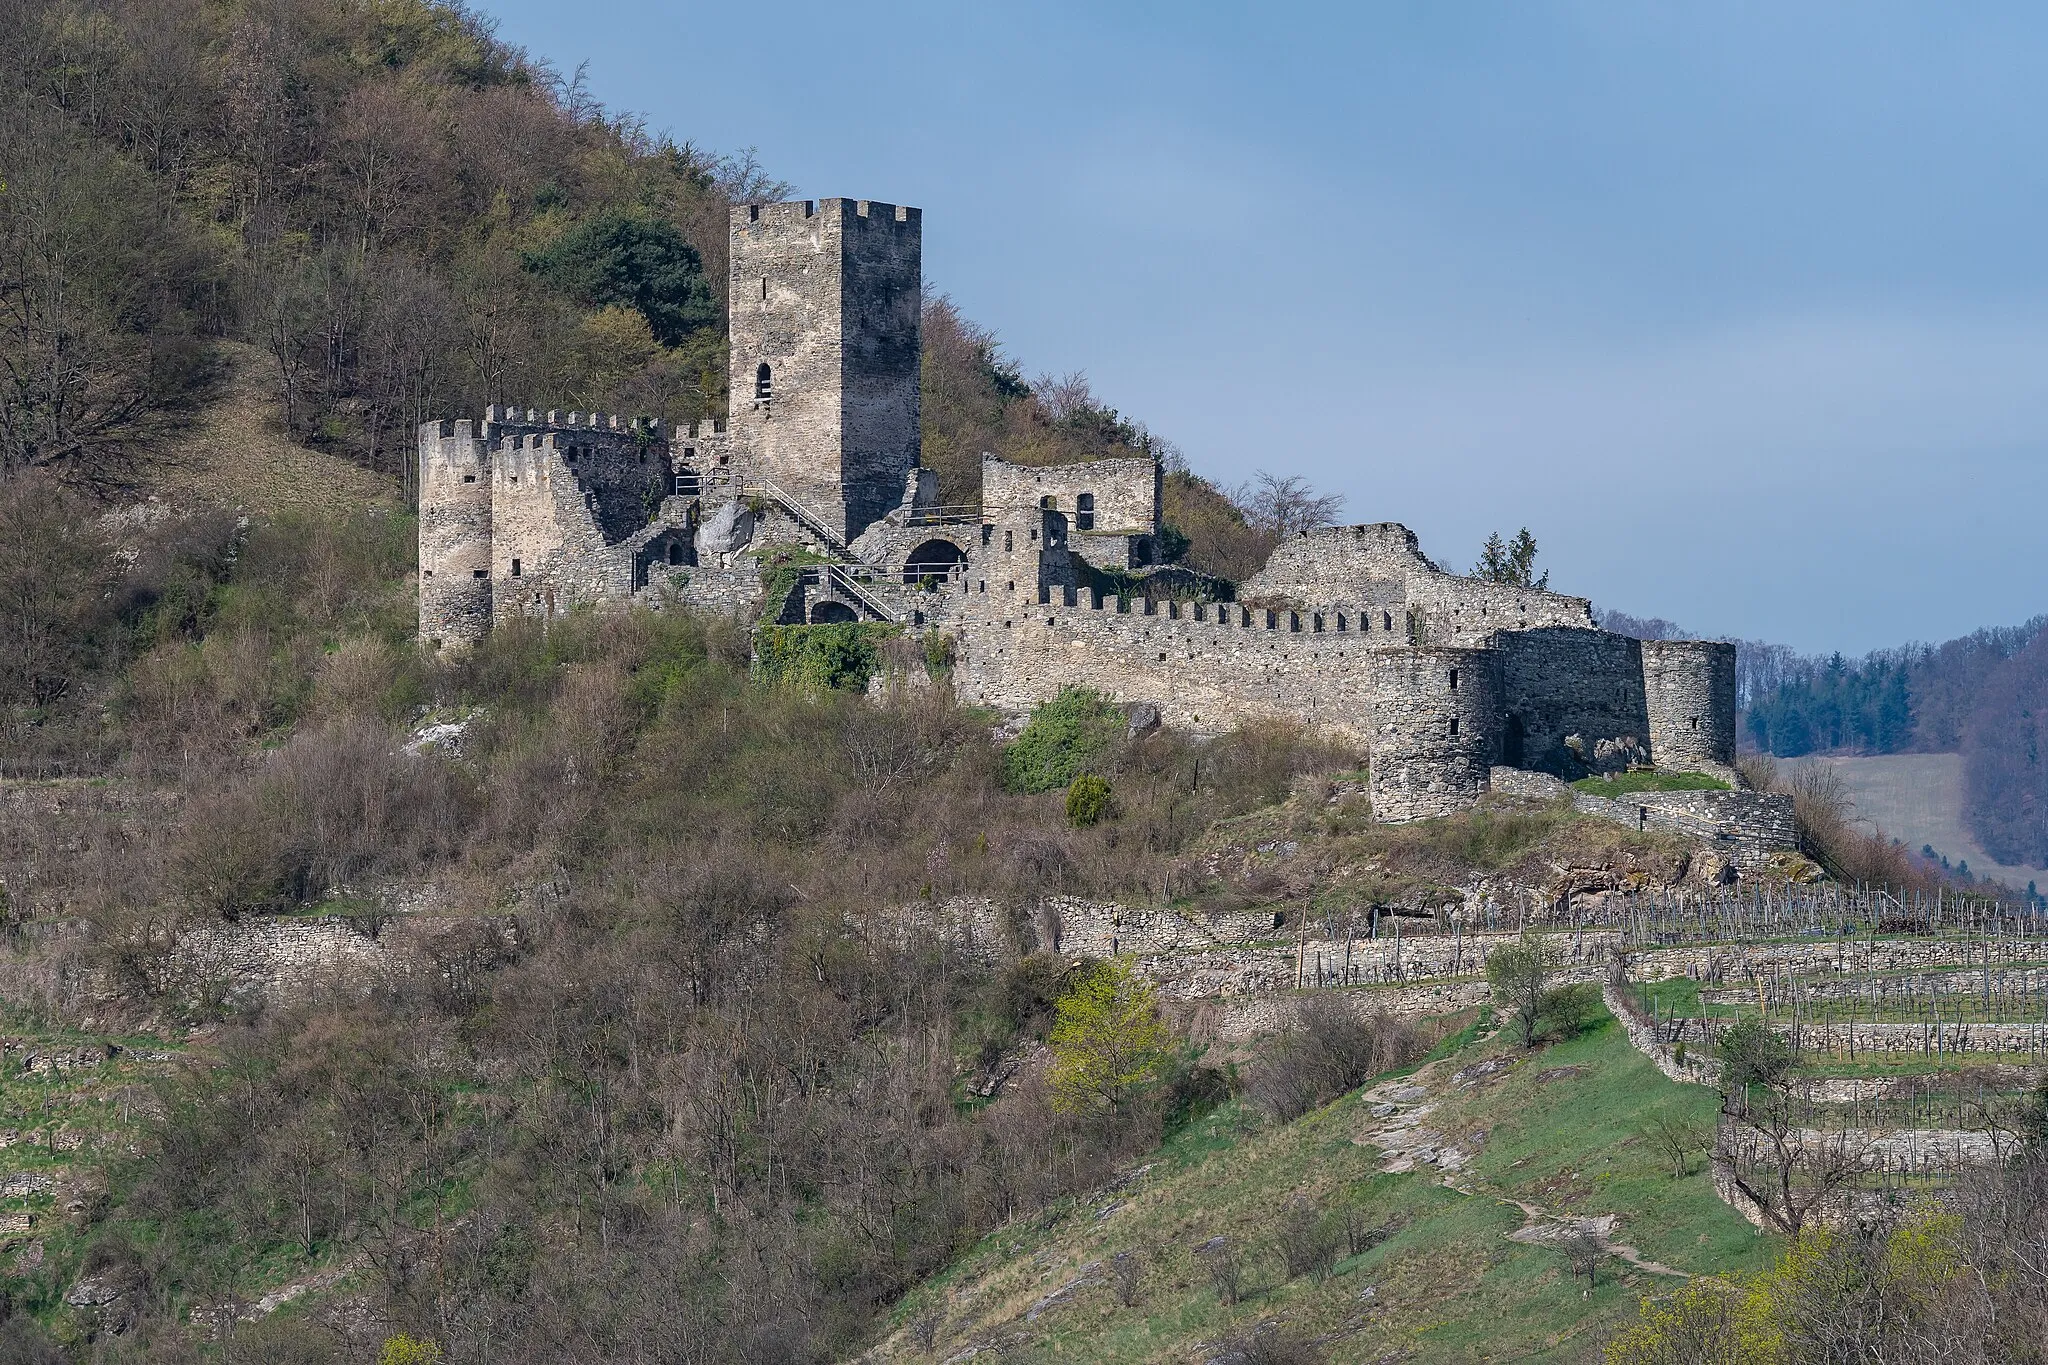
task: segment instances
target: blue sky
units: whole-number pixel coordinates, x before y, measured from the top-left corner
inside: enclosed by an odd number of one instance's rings
[[[1345,493],[1347,520],[1406,522],[1441,563],[1467,567],[1489,529],[1532,528],[1558,588],[1699,630],[1846,651],[1955,634],[2048,611],[2048,80],[2048,10],[2016,5],[1542,3],[1314,5],[673,5],[497,0],[500,35],[569,70],[584,62],[592,94],[678,137],[721,152],[750,147],[802,196],[851,195],[923,207],[926,279],[999,334],[1027,372],[1084,370],[1104,400],[1178,443],[1198,470],[1229,483],[1263,468]]]

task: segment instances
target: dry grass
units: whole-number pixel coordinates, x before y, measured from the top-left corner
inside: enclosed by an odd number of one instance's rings
[[[220,392],[191,428],[146,464],[142,474],[149,487],[170,501],[196,500],[268,517],[286,513],[327,513],[346,515],[395,503],[401,492],[396,482],[345,460],[296,444],[282,429],[272,358],[257,347],[223,341],[217,347],[225,368]]]

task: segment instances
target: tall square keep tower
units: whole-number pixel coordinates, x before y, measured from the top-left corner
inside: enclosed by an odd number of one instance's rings
[[[731,220],[729,300],[731,441],[753,477],[768,481],[845,543],[899,504],[920,455],[921,212],[916,208],[836,198],[734,207]]]

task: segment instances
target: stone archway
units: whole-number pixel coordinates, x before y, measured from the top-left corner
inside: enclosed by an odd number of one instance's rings
[[[915,584],[927,578],[945,581],[966,561],[966,552],[954,541],[941,537],[934,537],[917,544],[906,557],[902,581],[906,584]]]
[[[845,603],[834,600],[823,600],[811,604],[808,619],[810,624],[830,624],[853,623],[859,619],[857,613]]]

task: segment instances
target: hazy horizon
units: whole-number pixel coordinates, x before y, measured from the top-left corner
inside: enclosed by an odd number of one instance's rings
[[[2021,621],[2048,608],[2029,556],[2048,491],[2048,327],[2040,226],[2048,189],[2037,69],[2048,54],[2048,15],[2007,7],[1963,13],[1898,6],[1672,9],[1555,3],[1476,13],[1418,4],[1350,8],[900,7],[890,14],[798,3],[774,12],[609,3],[573,9],[500,0],[500,35],[586,79],[597,99],[713,151],[749,148],[800,196],[865,196],[924,208],[927,282],[997,333],[1027,373],[1087,371],[1100,398],[1178,444],[1198,470],[1229,483],[1264,467],[1345,493],[1347,520],[1406,522],[1440,563],[1469,566],[1488,530],[1530,526],[1559,589],[1696,630],[1849,653]]]

